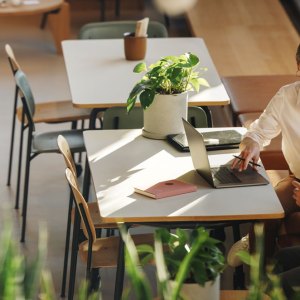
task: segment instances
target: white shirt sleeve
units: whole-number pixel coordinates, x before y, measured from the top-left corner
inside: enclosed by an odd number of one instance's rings
[[[283,102],[283,91],[281,88],[277,93],[271,100],[266,108],[259,118],[252,123],[244,137],[248,137],[252,139],[258,143],[261,149],[266,146],[270,144],[271,139],[272,139],[281,133],[281,127],[279,123],[279,117],[282,110]]]

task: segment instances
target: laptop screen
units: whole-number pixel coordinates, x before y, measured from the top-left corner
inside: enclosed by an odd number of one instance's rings
[[[190,123],[183,119],[182,119],[190,151],[194,167],[200,175],[204,177],[211,185],[215,185],[213,183],[213,179],[210,168],[207,152],[204,141],[203,137]]]

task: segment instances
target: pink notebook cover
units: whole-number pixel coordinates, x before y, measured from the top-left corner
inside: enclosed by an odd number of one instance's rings
[[[143,189],[135,188],[135,192],[139,193],[152,198],[157,199],[174,196],[177,195],[187,193],[194,192],[197,190],[197,186],[193,184],[188,183],[178,180],[174,179],[176,180],[171,180],[160,182],[144,190]]]

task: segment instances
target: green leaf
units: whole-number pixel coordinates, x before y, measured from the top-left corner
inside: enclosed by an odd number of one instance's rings
[[[144,109],[147,109],[152,103],[154,99],[155,93],[153,90],[146,89],[141,93],[139,97],[140,101],[141,104]]]
[[[204,78],[198,78],[199,85],[205,86],[208,87],[210,86],[206,79]]]
[[[197,79],[192,79],[190,82],[193,88],[193,90],[197,91],[198,92],[200,88],[199,80]]]
[[[248,251],[244,251],[242,250],[238,252],[237,251],[237,255],[245,264],[250,265],[251,257],[251,256]]]
[[[199,59],[195,54],[189,53],[188,58],[189,64],[190,62],[191,67],[195,67],[199,62]]]
[[[131,237],[125,229],[124,227],[120,227],[120,233],[123,240],[125,244],[125,255],[126,271],[132,283],[132,286],[135,292],[137,300],[151,300],[152,298],[150,286],[149,282],[146,277],[144,273],[140,267],[140,263],[137,250],[133,241]]]
[[[133,72],[138,73],[140,73],[144,71],[147,71],[147,67],[145,63],[146,62],[142,62],[140,63],[139,63],[134,67]]]
[[[127,111],[128,113],[132,110],[135,105],[137,97],[132,97],[134,98],[128,98],[127,101]]]

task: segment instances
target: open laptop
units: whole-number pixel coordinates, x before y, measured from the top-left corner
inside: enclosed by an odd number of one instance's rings
[[[236,169],[231,170],[231,165],[226,165],[218,166],[211,168],[210,165],[207,152],[202,134],[199,132],[189,123],[186,120],[182,119],[193,163],[194,167],[199,174],[210,184],[215,188],[238,187],[244,186],[265,185],[270,182],[267,180],[250,166],[248,166],[247,170],[241,172]]]

